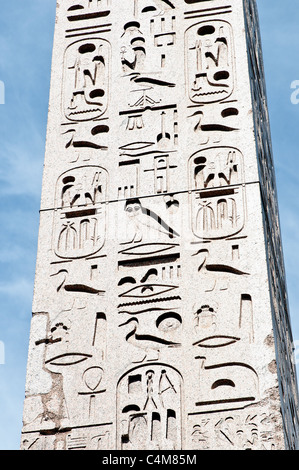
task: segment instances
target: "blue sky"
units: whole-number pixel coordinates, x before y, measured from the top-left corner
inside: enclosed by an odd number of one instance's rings
[[[1,0],[0,31],[0,79],[5,83],[5,104],[0,106],[0,213],[1,217],[0,246],[0,340],[5,345],[5,364],[0,366],[0,450],[19,449],[31,311],[37,243],[41,185],[45,143],[53,36],[56,0],[15,0],[11,2]],[[299,185],[299,178],[297,169],[299,106],[291,103],[291,83],[299,78],[298,60],[299,46],[299,9],[294,6],[294,0],[258,0],[263,46],[268,98],[279,201],[280,213],[291,316],[294,340],[299,342],[299,318],[297,314],[299,275],[299,251],[297,247],[299,240],[299,199],[296,195]]]

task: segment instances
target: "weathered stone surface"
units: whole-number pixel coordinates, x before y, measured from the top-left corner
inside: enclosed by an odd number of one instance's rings
[[[40,222],[40,228],[21,449],[47,450],[102,449],[138,450],[143,449],[298,449],[298,401],[279,227],[274,174],[256,8],[254,0],[205,0],[65,0],[58,2]]]

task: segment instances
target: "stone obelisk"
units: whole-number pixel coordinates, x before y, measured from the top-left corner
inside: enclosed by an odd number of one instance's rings
[[[57,7],[48,125],[41,206],[39,239],[21,449],[60,450],[107,450],[298,449],[298,401],[279,222],[257,13],[255,0],[60,0]]]

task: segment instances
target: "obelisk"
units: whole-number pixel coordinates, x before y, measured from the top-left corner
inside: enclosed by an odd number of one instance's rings
[[[257,11],[255,0],[60,0],[57,5],[48,124],[41,204],[39,238],[21,448],[35,450],[243,450],[298,449],[298,397],[285,278]]]

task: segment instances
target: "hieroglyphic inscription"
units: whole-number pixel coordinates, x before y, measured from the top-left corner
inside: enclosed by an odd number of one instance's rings
[[[134,369],[126,374],[118,384],[117,393],[118,449],[125,450],[144,450],[148,449],[159,450],[166,449],[171,450],[180,449],[182,437],[181,428],[182,402],[182,393],[181,389],[182,379],[180,375],[175,369],[159,364],[152,364],[148,366],[144,366]]]
[[[105,241],[106,227],[105,205],[103,203],[106,199],[108,179],[107,176],[107,171],[100,167],[92,166],[75,168],[64,173],[58,180],[56,191],[56,210],[54,226],[54,248],[57,255],[62,258],[79,258],[97,253],[103,246]]]
[[[244,180],[243,171],[243,157],[237,149],[226,147],[227,148],[215,147],[202,150],[194,154],[189,161],[189,183],[191,191],[191,221],[193,233],[197,237],[209,240],[231,236],[240,232],[244,226],[246,214],[246,203],[244,189],[242,184]]]
[[[226,21],[214,21],[198,23],[187,30],[186,39],[186,43],[188,60],[187,64],[188,84],[188,92],[190,100],[194,103],[205,104],[219,101],[229,98],[232,93],[234,86],[234,73],[233,56],[234,58],[231,26]]]
[[[266,125],[260,99],[254,103],[256,137],[253,132],[252,105],[246,79],[247,68],[243,16],[243,0],[222,4],[209,0],[65,0],[59,7],[57,22],[60,52],[54,54],[54,78],[46,175],[51,175],[51,183],[46,182],[44,214],[48,220],[47,243],[41,243],[37,288],[38,311],[34,312],[30,378],[26,397],[22,448],[36,450],[178,450],[183,448],[200,449],[274,449],[279,406],[274,391],[276,385],[274,348],[269,340],[272,324],[267,289],[266,266],[261,265],[261,282],[257,282],[258,271],[252,259],[256,256],[262,264],[264,233],[260,216],[260,202],[247,183],[255,183],[255,139],[260,157],[260,166],[272,205],[271,172],[265,163],[269,146],[262,131]],[[281,311],[283,300],[277,301],[278,288],[275,282],[276,258],[271,256],[271,287]],[[253,96],[258,98],[259,88],[255,81]],[[250,54],[250,72],[256,66]],[[265,395],[271,398],[265,408]],[[258,214],[254,221],[255,203]]]
[[[191,431],[191,445],[193,449],[202,450],[207,450],[216,447],[221,450],[275,450],[276,448],[273,430],[271,428],[271,421],[274,417],[265,413],[259,414],[254,410],[233,413],[223,413],[215,418],[211,415],[195,420],[193,416],[191,420],[195,423]]]

